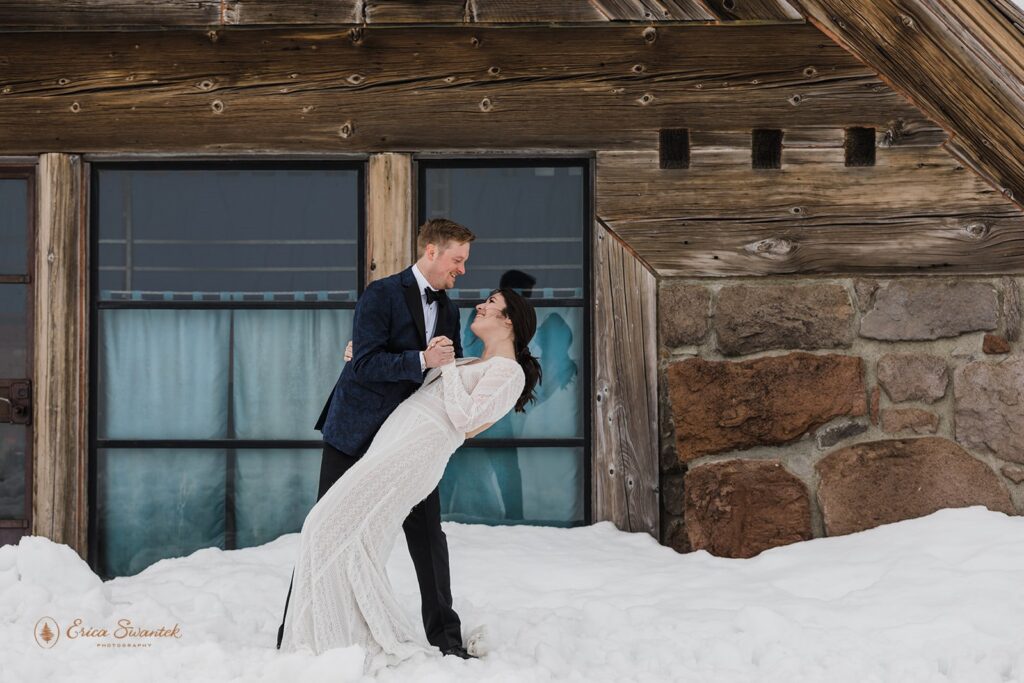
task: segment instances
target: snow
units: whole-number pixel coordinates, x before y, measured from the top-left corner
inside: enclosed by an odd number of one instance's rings
[[[717,558],[703,551],[679,555],[645,535],[622,533],[607,523],[572,529],[445,524],[452,558],[453,586],[465,631],[486,623],[490,651],[483,659],[419,658],[377,676],[382,681],[787,681],[843,682],[1024,681],[1024,519],[975,507],[945,511],[847,536],[819,539],[770,550],[748,560]],[[360,678],[361,653],[355,648],[333,650],[317,657],[304,653],[282,654],[273,645],[298,540],[292,533],[264,546],[234,551],[203,549],[187,557],[161,561],[137,575],[102,583],[70,548],[36,536],[0,549],[0,682],[181,680],[186,681],[351,681]],[[78,617],[86,627],[115,629],[118,618],[146,628],[179,626],[181,638],[138,639],[149,648],[100,648],[95,643],[115,638],[66,638],[65,629]],[[388,568],[396,591],[418,624],[418,595],[409,555],[400,540]],[[51,649],[40,649],[34,638],[35,624],[45,615],[58,622],[62,636]]]

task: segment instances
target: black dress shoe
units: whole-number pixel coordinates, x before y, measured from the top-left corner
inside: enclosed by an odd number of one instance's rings
[[[443,655],[448,656],[456,656],[465,659],[477,658],[476,656],[471,654],[461,645],[457,645],[442,650]]]

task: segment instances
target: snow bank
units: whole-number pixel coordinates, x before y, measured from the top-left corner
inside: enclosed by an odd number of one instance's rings
[[[378,675],[384,681],[827,681],[831,682],[911,681],[1024,681],[1024,519],[976,508],[950,510],[848,536],[822,539],[771,550],[749,560],[720,559],[703,552],[680,555],[644,535],[623,533],[606,523],[579,529],[447,525],[457,606],[467,630],[486,623],[491,652],[484,660],[420,659]],[[352,647],[315,656],[279,653],[273,646],[299,536],[292,534],[260,547],[236,551],[201,550],[188,557],[161,561],[136,576],[101,583],[69,548],[34,536],[0,549],[0,636],[4,645],[0,681],[332,681],[358,680],[361,653]],[[87,625],[112,629],[120,618],[146,628],[179,626],[181,638],[152,638],[148,648],[96,647],[114,638],[62,637],[50,650],[35,641],[35,625],[46,615],[65,629],[78,617]],[[409,555],[400,541],[389,566],[394,586],[418,624],[418,595]]]

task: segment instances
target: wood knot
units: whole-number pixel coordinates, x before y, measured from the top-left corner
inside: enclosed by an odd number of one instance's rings
[[[794,94],[786,100],[793,106],[798,106],[802,101],[802,96],[798,94]]]
[[[703,85],[702,83],[698,83],[693,87],[698,90],[699,90],[703,89]]]
[[[790,213],[794,214],[795,215],[799,215],[803,213],[802,207],[798,206],[795,206],[790,208]]]
[[[915,28],[915,22],[913,18],[909,15],[900,13],[899,17],[901,22],[905,27],[910,28]]]
[[[638,103],[645,106],[653,102],[655,98],[653,94],[648,93],[644,93],[640,98],[637,99]]]
[[[346,139],[352,136],[354,132],[354,126],[351,121],[347,121],[339,127],[338,133],[341,138]]]
[[[292,73],[287,77],[290,79],[297,79],[299,75],[298,73]]]
[[[1010,200],[1013,200],[1014,194],[1011,188],[1002,188],[1001,192],[1004,197]]]
[[[963,225],[962,231],[968,239],[975,240],[983,240],[989,235],[990,229],[988,225],[980,221],[974,221]]]
[[[643,39],[649,44],[651,44],[655,42],[657,38],[657,30],[653,27],[648,27],[643,30],[642,35]]]
[[[805,77],[812,77],[817,75],[817,69],[813,66],[808,66],[802,72]]]
[[[302,114],[306,114],[313,110],[316,107],[313,105],[306,105],[301,108]]]
[[[197,88],[202,91],[207,91],[211,90],[214,86],[214,81],[207,79],[205,79],[196,84]]]
[[[448,76],[443,79],[445,83],[449,83],[450,84],[455,82],[456,78],[453,76]]]
[[[76,101],[71,104],[70,108],[71,112],[76,113],[80,112],[80,106],[78,102]]]
[[[219,40],[219,32],[215,30],[211,30],[206,33],[208,39],[213,43],[217,43]]]
[[[730,11],[734,11],[736,8],[736,0],[723,0],[722,5],[725,10]]]
[[[470,40],[471,46],[475,48],[479,48],[482,44],[482,40],[477,37],[478,36],[473,36]]]
[[[487,71],[489,75],[493,76],[497,76],[500,74],[501,70],[499,67],[495,66],[491,66]]]
[[[781,260],[786,258],[797,249],[797,244],[788,239],[779,237],[772,237],[750,243],[744,246],[744,250],[753,255],[774,260]]]
[[[349,39],[352,44],[362,44],[364,37],[364,29],[361,27],[355,27],[349,30]]]
[[[641,73],[645,72],[646,68],[644,64],[638,63],[633,66],[631,70],[635,73]]]
[[[359,73],[355,73],[347,77],[346,81],[353,85],[357,85],[365,80],[365,76]]]
[[[58,79],[57,83],[62,86],[68,85],[70,83],[69,79],[65,78],[62,78]]]
[[[0,92],[0,93],[5,94],[9,94],[12,92],[12,88],[9,86],[4,86]]]
[[[492,110],[493,106],[491,101],[489,97],[484,97],[481,101],[479,105],[479,109],[483,112],[488,112]]]

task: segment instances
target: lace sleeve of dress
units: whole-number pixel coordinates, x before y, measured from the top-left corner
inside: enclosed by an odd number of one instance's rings
[[[490,365],[474,387],[472,394],[467,393],[459,376],[459,370],[453,362],[441,367],[445,408],[449,418],[457,430],[470,432],[482,425],[499,419],[513,407],[523,389],[525,378],[519,363],[511,362],[490,363]]]

